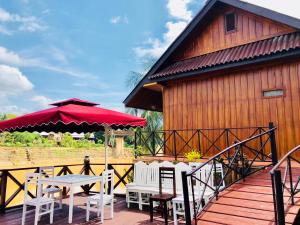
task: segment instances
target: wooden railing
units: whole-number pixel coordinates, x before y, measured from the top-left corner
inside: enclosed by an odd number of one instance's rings
[[[18,207],[20,207],[23,203],[25,174],[29,172],[38,172],[39,167],[27,167],[25,168],[4,169],[0,170],[0,213],[5,213],[6,210]],[[57,165],[55,166],[55,170],[56,176],[60,176],[70,174],[101,175],[105,167],[104,163],[90,163],[88,158],[85,159],[83,164]],[[108,165],[108,169],[114,169],[115,177],[116,177],[114,187],[115,188],[123,186],[124,187],[131,178],[134,167],[133,163],[113,163]],[[91,191],[96,191],[98,187],[96,189],[96,184],[81,186],[82,191],[87,194]],[[37,190],[29,190],[28,193],[34,199]],[[66,197],[69,191],[69,190],[63,187],[63,196]]]
[[[219,152],[223,149],[232,145],[234,141],[240,141],[265,132],[270,127],[245,127],[243,128],[224,128],[190,129],[164,130],[153,131],[151,132],[145,131],[136,131],[134,138],[134,148],[142,147],[144,151],[143,156],[149,156],[174,157],[176,161],[178,157],[183,157],[185,153],[191,150],[195,150],[199,152],[202,157],[209,157]],[[259,139],[258,142],[261,144],[263,140]]]
[[[285,225],[285,219],[286,215],[289,210],[289,208],[295,206],[295,199],[299,205],[299,199],[294,198],[296,195],[299,196],[300,190],[300,161],[295,157],[299,156],[300,150],[300,145],[299,145],[288,152],[276,165],[270,172],[272,181],[273,198],[274,202],[275,222],[276,225]],[[297,222],[293,224],[298,224]]]
[[[182,172],[182,179],[184,200],[186,224],[188,225],[192,224],[192,219],[196,225],[197,223],[198,215],[206,208],[202,206],[207,193],[211,195],[209,200],[218,199],[219,193],[235,183],[256,172],[264,168],[277,163],[277,155],[275,133],[276,128],[270,123],[270,129],[246,139],[235,143],[221,151],[199,167],[189,173],[185,172]],[[204,180],[199,178],[199,172],[202,170],[206,170],[206,176]],[[199,181],[202,187],[192,185],[191,191],[188,188],[188,183],[198,183]],[[271,148],[271,155],[265,154],[267,148]],[[224,172],[223,176],[218,169],[217,164],[219,165]],[[257,145],[257,141],[261,141],[262,141],[261,145]],[[200,190],[195,190],[196,187]],[[190,204],[192,201],[192,207]]]

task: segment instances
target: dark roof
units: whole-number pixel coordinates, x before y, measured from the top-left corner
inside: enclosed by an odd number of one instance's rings
[[[239,46],[222,50],[192,58],[187,59],[176,62],[168,66],[157,73],[149,76],[149,79],[152,79],[174,75],[180,73],[192,71],[224,64],[243,61],[244,60],[252,59],[263,56],[279,53],[285,51],[294,50],[300,47],[300,35],[299,31],[294,33],[286,34],[263,40]]]
[[[84,100],[83,100],[76,98],[70,98],[72,99],[68,99],[63,101],[57,102],[51,104],[49,105],[56,106],[61,106],[70,104],[74,104],[88,106],[94,106],[99,105],[99,104],[92,102]]]
[[[300,30],[300,20],[287,15],[282,14],[259,6],[237,0],[209,0],[201,10],[188,25],[184,30],[169,47],[157,61],[149,71],[139,83],[132,91],[127,97],[124,101],[125,105],[130,107],[134,107],[138,108],[138,105],[132,104],[131,103],[136,96],[139,95],[140,91],[144,89],[143,85],[150,82],[148,77],[156,73],[166,63],[168,59],[171,55],[181,44],[197,26],[197,25],[201,23],[208,14],[213,7],[218,4],[225,4],[233,6],[241,9],[264,17],[282,23]]]

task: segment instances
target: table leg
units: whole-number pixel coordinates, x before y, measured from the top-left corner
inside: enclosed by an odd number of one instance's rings
[[[72,222],[73,211],[74,197],[74,191],[72,185],[70,188],[70,193],[69,208],[69,224],[73,223]]]

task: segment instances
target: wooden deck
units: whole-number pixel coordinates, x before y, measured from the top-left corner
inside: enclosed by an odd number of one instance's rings
[[[198,223],[199,225],[206,224],[247,225],[251,224],[256,225],[269,225],[274,224],[274,209],[271,178],[269,173],[269,169],[266,169],[250,176],[246,178],[245,182],[241,181],[222,192],[218,200],[215,200],[200,214]],[[300,197],[295,198],[295,205],[290,207],[286,216],[286,224],[292,224],[297,214],[300,207]],[[287,197],[285,195],[285,202],[287,201]]]
[[[113,219],[105,218],[110,215],[108,209],[105,215],[104,225],[149,225],[163,225],[164,223],[162,218],[158,215],[154,218],[154,222],[150,224],[150,218],[148,209],[143,210],[145,211],[140,211],[136,208],[132,208],[128,209],[126,206],[125,198],[117,197],[115,204],[115,213]],[[88,225],[92,225],[101,224],[99,220],[96,217],[96,213],[91,213],[91,219],[89,222],[85,222],[85,218],[86,212],[85,202],[86,198],[83,196],[77,196],[75,197],[75,201],[73,217],[73,224]],[[18,209],[13,211],[0,215],[0,225],[20,225],[21,223],[22,209]],[[64,204],[62,210],[57,209],[54,214],[54,221],[53,225],[64,225],[68,224],[68,199],[64,199]],[[26,225],[34,225],[34,212],[27,214]],[[50,216],[46,215],[41,218],[39,225],[49,224],[49,217]],[[168,224],[173,224],[170,217],[170,223]]]

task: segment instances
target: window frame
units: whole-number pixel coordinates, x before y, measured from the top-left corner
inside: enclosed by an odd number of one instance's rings
[[[225,13],[224,18],[224,26],[225,34],[229,34],[232,33],[237,32],[238,29],[237,28],[238,23],[237,20],[238,19],[236,11],[232,11]],[[234,26],[235,28],[233,30],[227,31],[227,16],[231,14],[235,15],[234,16],[235,23]]]
[[[284,98],[286,95],[286,89],[283,87],[277,87],[279,88],[264,89],[262,90],[261,95],[262,93],[262,97],[263,99],[278,98]],[[265,96],[264,93],[266,92],[270,92],[272,91],[282,91],[282,95],[272,96]]]

